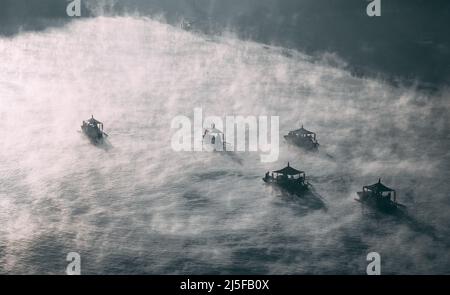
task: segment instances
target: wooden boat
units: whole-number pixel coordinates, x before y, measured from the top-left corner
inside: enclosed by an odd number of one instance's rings
[[[395,211],[401,207],[405,207],[404,205],[397,203],[396,196],[396,191],[388,187],[381,183],[381,178],[379,181],[373,185],[363,186],[363,190],[360,192],[356,192],[359,198],[354,200],[367,204],[383,211]]]
[[[207,128],[204,130],[202,142],[204,150],[209,151],[219,152],[226,151],[226,146],[225,137],[222,131],[216,128],[214,123],[212,124],[210,128]]]
[[[92,116],[89,120],[85,121],[83,121],[81,128],[84,134],[94,143],[101,143],[107,134],[103,131],[103,123],[97,120]]]
[[[286,167],[280,170],[273,171],[271,174],[268,171],[263,179],[263,181],[269,184],[274,184],[279,186],[285,189],[290,192],[295,193],[303,192],[308,189],[309,184],[306,180],[306,175],[304,171],[301,171],[291,167],[289,163]]]
[[[309,151],[318,151],[319,144],[316,137],[316,133],[310,131],[305,129],[302,124],[302,128],[292,131],[290,131],[287,136],[286,134],[284,137],[287,142]]]

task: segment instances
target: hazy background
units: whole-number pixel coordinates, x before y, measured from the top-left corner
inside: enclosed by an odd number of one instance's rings
[[[298,1],[312,10],[310,30],[300,25],[306,19],[298,17],[297,33],[284,33],[284,25],[295,11],[306,14],[301,8],[286,9],[289,2],[223,1],[201,6],[214,21],[196,25],[194,32],[183,31],[179,25],[183,18],[202,18],[196,3],[152,2],[94,6],[88,1],[89,17],[70,21],[61,14],[56,1],[42,1],[41,15],[34,16],[32,4],[19,6],[24,1],[1,1],[0,80],[0,272],[14,274],[64,273],[67,253],[73,251],[81,253],[83,274],[365,274],[367,252],[376,251],[382,255],[382,272],[386,274],[449,274],[449,152],[448,51],[447,36],[429,20],[443,21],[447,7],[431,5],[407,9],[396,29],[417,21],[407,15],[430,9],[440,14],[426,13],[421,28],[428,28],[434,35],[425,52],[413,54],[416,35],[405,29],[398,33],[410,42],[393,43],[395,28],[375,33],[370,55],[348,40],[362,38],[364,25],[375,28],[375,20],[382,27],[396,18],[374,20],[364,17],[365,7],[326,6],[307,1]],[[244,153],[233,157],[208,153],[174,153],[170,147],[172,117],[179,115],[192,116],[194,107],[202,107],[207,115],[280,115],[281,135],[302,124],[318,133],[321,149],[320,154],[306,154],[282,143],[279,162],[261,165],[258,154]],[[282,168],[288,160],[294,167],[305,170],[324,206],[305,198],[291,197],[264,185],[261,178],[267,170]],[[408,206],[408,215],[403,217],[386,216],[361,207],[354,199],[361,186],[376,182],[380,176],[387,185],[397,189],[399,201]],[[81,121],[92,114],[105,123],[111,147],[107,150],[93,146],[78,132]],[[266,22],[276,31],[254,33],[252,26]],[[234,22],[240,12],[250,24]],[[361,75],[352,70],[361,67],[369,69]],[[257,12],[263,7],[272,16]],[[326,17],[343,21],[330,23]],[[343,41],[336,34],[342,30]]]
[[[166,0],[81,0],[83,17],[102,15],[130,14],[156,17],[174,25],[179,24],[181,20],[188,20],[192,25],[194,30],[214,34],[232,30],[238,37],[300,50],[314,56],[329,52],[335,53],[346,62],[346,68],[355,75],[380,76],[395,84],[401,83],[410,85],[420,81],[420,88],[433,89],[450,82],[450,34],[449,30],[450,4],[447,0],[396,0],[382,1],[382,17],[369,18],[366,14],[366,7],[369,1],[362,0]],[[66,0],[0,0],[0,34],[11,35],[24,30],[41,30],[49,26],[63,25],[70,20],[65,13]]]

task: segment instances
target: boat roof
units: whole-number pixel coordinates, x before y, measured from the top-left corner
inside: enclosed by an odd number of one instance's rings
[[[315,134],[314,132],[307,130],[303,127],[303,124],[302,127],[299,129],[292,131],[292,132],[300,134]]]
[[[304,173],[304,171],[300,171],[294,168],[290,167],[290,165],[288,162],[288,166],[282,169],[276,171],[272,171],[275,173],[287,175],[296,175]]]
[[[365,188],[366,188],[373,191],[382,192],[391,192],[395,191],[395,190],[388,187],[381,183],[381,179],[379,179],[378,183],[376,183],[372,185],[365,186]]]
[[[209,133],[217,133],[219,134],[223,132],[218,129],[214,128],[209,128],[205,130]]]
[[[215,129],[215,124],[212,124],[211,127],[206,129],[206,132],[211,133],[215,133],[219,134],[223,133],[222,131],[216,128]]]
[[[103,123],[97,120],[92,116],[87,122],[93,124],[101,124]]]

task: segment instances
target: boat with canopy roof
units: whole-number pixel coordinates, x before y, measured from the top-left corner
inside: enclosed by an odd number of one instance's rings
[[[109,136],[103,131],[103,123],[95,119],[92,114],[90,119],[86,121],[83,121],[81,128],[84,134],[94,143],[101,143],[103,140],[105,136]]]
[[[381,183],[381,177],[378,182],[374,184],[370,185],[364,186],[361,192],[357,192],[359,199],[354,199],[357,201],[363,203],[368,204],[385,211],[392,211],[405,206],[397,202],[397,195],[396,190],[392,189]]]
[[[294,192],[300,192],[304,191],[308,189],[309,184],[306,180],[306,172],[298,170],[290,166],[289,161],[287,167],[279,170],[274,171],[271,173],[268,171],[263,179],[263,181],[269,184],[275,184],[289,191]]]
[[[318,151],[319,143],[318,144],[316,133],[313,132],[305,129],[302,124],[302,128],[292,131],[290,131],[287,136],[286,134],[284,137],[287,142],[309,151]]]

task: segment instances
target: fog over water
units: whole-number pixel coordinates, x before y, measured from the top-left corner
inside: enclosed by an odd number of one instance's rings
[[[432,94],[416,90],[414,86],[396,87],[380,79],[354,77],[345,68],[345,61],[332,51],[314,58],[299,51],[243,40],[230,33],[214,36],[185,31],[152,18],[127,16],[103,17],[75,20],[65,26],[0,38],[0,274],[64,274],[67,252],[81,253],[83,274],[365,274],[366,255],[373,251],[381,253],[383,274],[450,274],[449,133],[449,91],[445,87]],[[177,115],[193,116],[194,107],[202,107],[205,115],[267,115],[280,117],[280,157],[276,163],[261,163],[258,153],[238,153],[235,157],[214,153],[173,152],[170,143],[175,130],[170,128],[171,120]],[[286,195],[264,184],[261,179],[266,171],[284,167],[288,161],[296,168],[305,170],[321,202]],[[403,217],[384,215],[362,207],[354,198],[363,185],[375,183],[380,176],[387,186],[397,189],[399,201],[408,207],[408,214]],[[281,136],[302,124],[317,133],[321,148],[318,154],[309,154],[285,144]],[[95,147],[79,132],[81,121],[92,115],[104,123],[110,145],[106,148]]]

